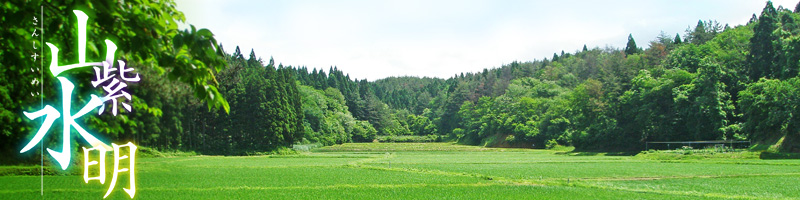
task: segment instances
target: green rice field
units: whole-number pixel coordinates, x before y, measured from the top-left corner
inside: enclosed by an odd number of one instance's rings
[[[444,143],[350,143],[341,145],[323,147],[295,155],[249,156],[226,157],[222,156],[203,156],[152,158],[136,158],[136,199],[800,199],[800,160],[761,160],[757,158],[718,158],[675,160],[652,159],[639,156],[613,156],[602,154],[586,154],[547,150],[485,148]],[[104,186],[96,181],[85,183],[80,175],[44,175],[44,195],[40,194],[40,175],[0,175],[0,199],[102,199],[109,181]],[[127,182],[120,182],[107,199],[131,199],[120,189],[127,186]]]

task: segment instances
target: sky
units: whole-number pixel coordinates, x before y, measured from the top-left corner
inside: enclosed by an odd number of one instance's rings
[[[211,30],[227,52],[231,54],[238,45],[247,59],[252,48],[258,57],[267,62],[272,56],[276,63],[328,70],[333,65],[353,78],[373,80],[394,76],[410,76],[447,78],[462,72],[478,72],[485,68],[495,68],[514,61],[531,61],[535,59],[551,58],[554,53],[579,51],[585,43],[589,48],[625,48],[628,34],[632,34],[638,45],[644,48],[662,32],[674,37],[677,32],[683,37],[685,30],[696,25],[698,20],[714,20],[732,27],[745,24],[753,14],[759,14],[767,2],[758,0],[685,0],[641,1],[637,0],[585,1],[567,0],[557,1],[470,0],[212,0],[177,0],[177,9],[184,12],[188,24]],[[782,6],[793,10],[799,0],[775,0],[775,7]]]

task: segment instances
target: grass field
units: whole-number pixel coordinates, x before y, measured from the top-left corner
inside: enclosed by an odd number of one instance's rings
[[[800,160],[773,160],[717,158],[682,160],[662,160],[636,156],[612,156],[568,153],[544,150],[510,149],[497,149],[439,143],[356,143],[317,148],[311,152],[289,155],[238,157],[202,156],[159,158],[137,158],[137,188],[136,199],[732,199],[800,199]],[[97,182],[84,183],[81,175],[69,176],[44,176],[44,199],[101,199],[108,184],[102,186]],[[7,176],[0,176],[0,199],[40,199],[40,176]],[[120,183],[108,199],[130,199],[120,188],[128,185]]]

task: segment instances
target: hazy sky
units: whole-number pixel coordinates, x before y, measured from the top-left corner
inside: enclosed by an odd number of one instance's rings
[[[758,0],[727,0],[603,1],[521,1],[499,0],[474,1],[470,0],[401,0],[393,1],[371,0],[358,1],[326,0],[315,1],[297,0],[276,1],[260,0],[247,1],[235,0],[177,0],[178,8],[186,14],[187,22],[201,28],[209,28],[230,54],[239,45],[246,59],[251,49],[266,62],[272,55],[276,62],[288,65],[327,69],[334,65],[354,78],[373,80],[387,77],[408,75],[446,78],[461,72],[475,72],[487,68],[494,68],[513,61],[529,61],[552,56],[554,52],[572,52],[581,49],[585,43],[589,48],[610,46],[623,49],[630,32],[639,45],[644,47],[662,31],[671,36],[680,33],[682,38],[687,27],[696,25],[699,19],[707,20],[712,19],[733,26],[747,23],[753,13],[759,14],[766,2]],[[782,6],[793,10],[798,0],[773,1],[775,7]]]

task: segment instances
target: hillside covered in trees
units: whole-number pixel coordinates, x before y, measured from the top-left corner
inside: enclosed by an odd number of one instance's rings
[[[798,72],[800,65],[798,9],[774,8],[769,1],[759,16],[754,15],[748,24],[731,27],[712,20],[698,21],[695,27],[675,36],[663,34],[648,43],[644,49],[630,35],[625,49],[604,48],[582,49],[573,53],[555,53],[552,58],[510,64],[476,73],[461,73],[447,79],[408,77],[394,77],[374,81],[352,80],[334,67],[326,74],[315,69],[310,72],[304,67],[295,69],[299,83],[320,89],[335,88],[344,94],[346,104],[356,119],[369,121],[380,135],[436,135],[465,144],[529,147],[545,147],[556,144],[574,146],[580,150],[642,150],[646,141],[729,140],[749,140],[787,151],[800,150],[795,141],[800,131],[797,127],[799,107]]]
[[[800,9],[775,8],[768,2],[762,12],[744,25],[731,26],[702,20],[682,35],[663,34],[645,44],[637,43],[631,34],[625,48],[583,48],[574,52],[558,52],[551,57],[529,61],[515,61],[505,65],[475,73],[460,73],[446,79],[422,77],[393,77],[372,81],[354,79],[336,67],[323,70],[301,66],[276,65],[274,60],[264,61],[252,51],[246,58],[238,47],[229,53],[220,45],[207,62],[225,62],[202,82],[177,77],[172,79],[148,78],[133,86],[135,111],[122,118],[89,118],[86,122],[113,140],[134,140],[139,145],[165,150],[197,151],[202,153],[235,155],[276,150],[296,144],[318,143],[326,145],[354,142],[371,142],[381,136],[429,136],[441,141],[455,141],[465,144],[493,146],[546,148],[557,144],[575,146],[577,150],[596,151],[644,151],[646,141],[726,140],[749,140],[782,151],[800,151]],[[21,138],[28,136],[30,129],[3,128],[3,151],[13,152]],[[20,104],[39,101],[29,99],[22,101],[3,100],[3,120],[12,122],[12,114],[31,109]],[[182,70],[144,67],[149,60],[137,60],[143,67],[136,68],[143,77],[169,76]],[[213,93],[221,95],[224,99],[195,98],[210,96],[197,86],[213,81]],[[191,30],[182,35],[207,34]],[[8,71],[2,81],[11,81]],[[35,127],[35,122],[24,122],[17,122]]]

